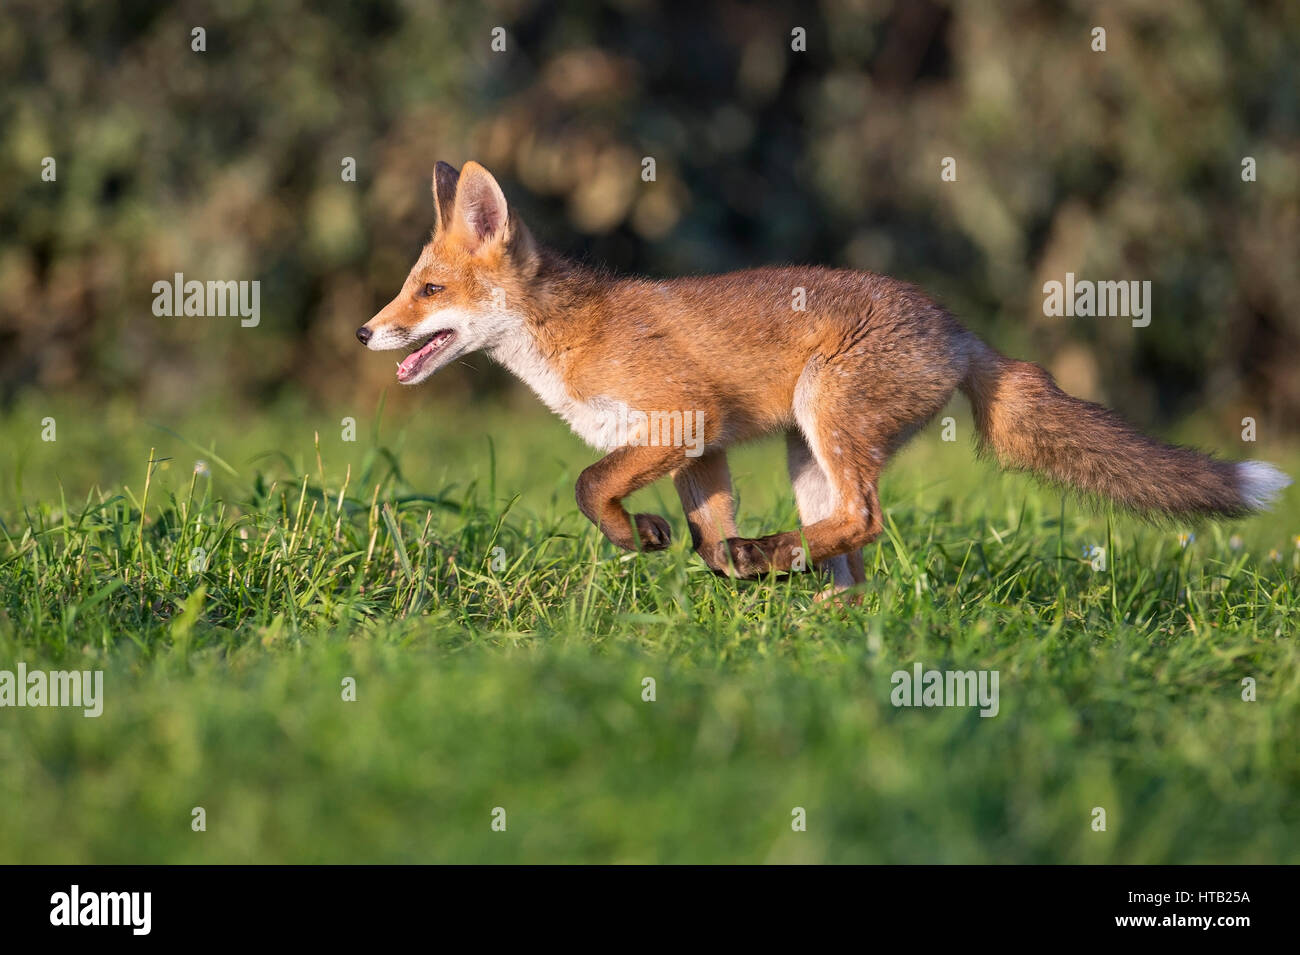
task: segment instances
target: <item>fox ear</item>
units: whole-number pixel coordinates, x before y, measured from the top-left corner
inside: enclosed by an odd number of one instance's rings
[[[442,231],[451,225],[459,176],[458,171],[448,163],[439,160],[434,167],[432,182],[432,190],[435,207],[437,231]]]
[[[505,196],[493,176],[484,167],[470,160],[464,165],[456,188],[454,216],[450,226],[470,249],[475,249],[505,234],[508,218],[508,210]]]

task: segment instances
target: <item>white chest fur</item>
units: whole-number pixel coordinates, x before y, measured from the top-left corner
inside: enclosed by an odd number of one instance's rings
[[[525,328],[518,328],[503,337],[490,353],[492,358],[504,366],[529,386],[550,409],[564,419],[575,433],[593,448],[608,451],[617,446],[620,402],[603,396],[581,401],[572,395],[559,372],[539,350],[531,334]]]

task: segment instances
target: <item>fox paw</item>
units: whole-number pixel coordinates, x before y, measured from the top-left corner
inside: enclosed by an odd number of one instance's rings
[[[639,513],[634,518],[642,549],[646,551],[654,551],[661,550],[669,546],[671,542],[671,528],[665,519],[657,515],[645,513]]]
[[[831,585],[815,594],[813,598],[814,602],[819,604],[823,603],[833,607],[858,606],[863,606],[863,594],[859,591],[852,591]]]
[[[759,541],[740,538],[728,538],[724,545],[719,545],[724,568],[726,564],[726,552],[730,552],[730,560],[735,569],[735,577],[750,579],[762,576],[768,572],[771,566],[770,557]]]

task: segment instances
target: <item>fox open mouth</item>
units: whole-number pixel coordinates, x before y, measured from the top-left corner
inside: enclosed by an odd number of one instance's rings
[[[431,358],[443,351],[456,335],[452,330],[443,330],[434,334],[430,340],[420,348],[410,354],[398,364],[396,375],[399,382],[406,382],[413,378]]]

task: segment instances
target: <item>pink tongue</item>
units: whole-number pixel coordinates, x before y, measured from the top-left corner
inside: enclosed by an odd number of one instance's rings
[[[436,340],[417,351],[407,356],[401,363],[399,367],[399,374],[407,374],[427,355],[435,348],[438,343]]]

